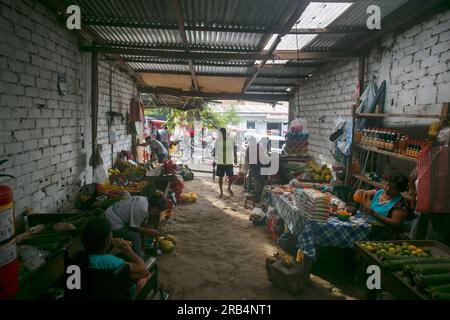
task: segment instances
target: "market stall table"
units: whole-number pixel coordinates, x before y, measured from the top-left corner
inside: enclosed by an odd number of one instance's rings
[[[82,247],[80,237],[75,237],[67,243],[61,243],[61,247],[50,254],[46,262],[34,271],[24,276],[22,275],[19,276],[19,289],[13,297],[14,300],[23,300],[36,299],[43,295],[54,283],[64,275],[64,264],[63,249],[65,249],[71,254],[78,252]],[[31,227],[41,224],[49,224],[63,221],[64,219],[82,217],[83,213],[56,213],[54,214],[34,214],[28,215],[28,220]],[[22,261],[20,268],[24,268]],[[22,234],[17,236],[22,238]]]
[[[324,246],[346,248],[353,248],[355,241],[367,240],[370,232],[370,226],[362,217],[354,217],[349,221],[341,221],[334,217],[330,217],[327,222],[314,221],[305,218],[294,205],[293,201],[289,201],[285,196],[271,192],[269,194],[269,203],[274,207],[289,229],[289,230],[297,239],[297,247],[307,256],[313,259],[316,257],[315,246]]]

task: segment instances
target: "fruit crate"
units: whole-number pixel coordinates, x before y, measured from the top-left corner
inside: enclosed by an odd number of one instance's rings
[[[376,265],[380,266],[382,272],[381,279],[382,290],[389,291],[392,295],[398,299],[407,300],[426,300],[430,298],[422,293],[417,286],[413,284],[405,277],[403,275],[401,271],[392,271],[387,268],[386,265],[377,254],[368,250],[361,245],[368,242],[387,244],[391,243],[395,245],[402,245],[402,243],[406,243],[408,245],[414,245],[414,246],[430,253],[431,257],[435,257],[437,256],[450,258],[450,248],[439,242],[432,240],[401,240],[397,241],[356,241],[355,244],[356,255],[363,259],[367,265]]]
[[[395,245],[399,245],[401,246],[404,242],[408,245],[413,245],[424,250],[429,252],[432,257],[434,256],[449,257],[450,259],[450,248],[439,242],[432,240],[397,240],[393,241],[359,241],[355,242],[357,250],[369,256],[379,264],[383,264],[383,262],[377,254],[368,250],[361,245],[368,242],[378,243],[385,244],[393,243]]]

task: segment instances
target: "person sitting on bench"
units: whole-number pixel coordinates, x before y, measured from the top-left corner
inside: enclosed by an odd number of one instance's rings
[[[120,238],[113,238],[111,224],[106,218],[94,218],[88,222],[83,230],[81,238],[84,247],[87,260],[86,266],[101,270],[114,270],[127,262],[130,272],[130,280],[136,281],[136,285],[132,286],[130,294],[133,298],[142,288],[150,274],[145,263],[133,250],[128,241]],[[112,254],[113,251],[123,256],[125,260]]]
[[[149,204],[148,198],[143,196],[133,196],[118,202],[106,209],[105,215],[111,224],[114,238],[115,237],[123,238],[132,242],[133,250],[141,257],[143,257],[142,251],[143,247],[142,241],[146,236],[150,237],[154,237],[158,236],[158,231],[149,227],[147,223],[152,208]]]

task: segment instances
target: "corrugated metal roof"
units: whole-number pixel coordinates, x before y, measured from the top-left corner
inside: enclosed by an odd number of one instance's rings
[[[186,24],[191,25],[208,25],[231,26],[256,26],[269,27],[282,24],[287,11],[293,6],[291,0],[244,0],[182,0],[182,7],[185,18]]]
[[[262,32],[258,34],[252,33],[244,33],[222,32],[200,31],[186,31],[187,35],[188,41],[192,47],[217,48],[221,48],[243,50],[256,50],[260,41],[263,36]]]
[[[220,60],[194,60],[194,64],[201,65],[209,65],[213,64],[218,66],[225,65],[229,65],[229,64],[237,66],[253,66],[255,61],[251,60],[226,60],[228,61]]]
[[[297,82],[298,80],[299,79],[287,78],[280,79],[268,78],[267,78],[260,77],[256,78],[252,85],[261,85],[259,84],[268,85],[272,85],[276,86],[281,85],[291,85]]]
[[[181,10],[184,16],[186,27],[213,27],[239,28],[240,32],[186,30],[189,46],[199,52],[217,49],[233,52],[240,51],[257,51],[265,33],[241,32],[246,28],[265,30],[278,29],[284,25],[300,0],[180,0]],[[90,27],[94,31],[110,45],[152,48],[171,48],[184,49],[174,12],[171,7],[171,2],[166,0],[58,0],[67,6],[73,4],[79,5],[82,9],[82,18],[93,23]],[[347,3],[315,2],[310,3],[293,28],[358,27],[365,27],[367,18],[367,7],[372,4],[380,6],[383,19],[409,0],[360,0],[356,3],[350,4],[351,0]],[[287,66],[298,66],[298,68],[281,65],[270,66],[270,61],[250,87],[248,92],[283,92],[288,86],[297,83],[297,77],[315,72],[318,68],[317,61],[282,61]],[[352,44],[364,36],[357,33],[346,34],[342,33],[333,34],[322,33],[296,35],[288,34],[281,39],[278,50],[327,50],[352,49]],[[249,76],[255,72],[254,61],[246,60],[193,60],[196,73],[204,75],[238,75]],[[135,61],[129,64],[137,70],[148,70],[158,72],[176,72],[189,74],[188,60],[184,59],[159,58],[130,55],[124,55],[123,59]],[[127,27],[121,27],[94,25],[98,22],[127,24]],[[130,24],[139,24],[139,28],[131,27]],[[310,62],[315,65],[308,66]]]
[[[277,47],[277,50],[299,50],[301,49],[314,39],[317,35],[316,34],[302,35],[298,35],[288,34],[282,38],[280,43]]]
[[[286,15],[286,11],[292,9],[292,0],[247,0],[243,1],[239,0],[182,0],[181,5],[185,21],[187,25],[198,26],[240,26],[244,25],[248,26],[265,28],[273,26],[278,26],[282,24]],[[176,19],[172,12],[170,2],[166,0],[90,0],[64,0],[66,5],[75,4],[83,8],[83,17],[89,19],[103,17],[125,19],[176,25]]]
[[[93,29],[104,39],[110,42],[114,42],[122,44],[144,44],[150,46],[155,45],[162,45],[176,47],[182,47],[182,41],[178,30],[147,29],[141,28],[128,28],[122,27],[100,26],[92,26]]]
[[[182,41],[178,30],[149,29],[141,28],[113,27],[109,26],[91,26],[101,37],[109,42],[125,45],[126,44],[139,44],[151,46],[165,46],[175,48],[183,48]],[[205,31],[187,31],[187,37],[191,48],[216,48],[242,50],[256,50],[263,34],[247,33],[215,32]]]
[[[342,15],[331,24],[330,27],[366,27],[366,23],[368,18],[367,10],[368,6],[374,4],[380,7],[381,17],[382,20],[392,13],[401,6],[408,2],[408,0],[381,0],[374,2],[370,0],[361,0],[354,4]],[[351,48],[351,46],[361,38],[361,34],[348,33],[350,34],[344,34],[344,36],[333,44],[332,48],[338,50]]]
[[[320,64],[320,60],[319,62],[316,60],[290,60],[285,64],[288,65],[303,65],[307,66],[312,64],[315,65]]]
[[[351,5],[351,3],[330,3],[314,2],[309,4],[293,28],[325,28],[348,9]],[[318,36],[317,34],[299,35],[288,34],[282,38],[280,43],[277,47],[277,50],[299,50],[311,44]],[[330,40],[330,37],[325,40]]]
[[[380,7],[382,19],[387,16],[399,7],[407,2],[409,0],[380,0],[376,1],[368,0],[361,0],[352,5],[349,9],[334,21],[330,26],[337,27],[356,26],[365,27],[368,17],[367,10],[368,6],[374,4]]]
[[[344,36],[345,38],[345,34],[341,33],[333,34],[329,33],[331,34],[321,34],[319,35],[305,46],[303,49],[308,50],[326,50],[331,48],[337,44]]]
[[[189,73],[190,71],[188,65],[176,64],[167,64],[147,63],[133,62],[129,62],[130,66],[134,69],[138,71],[146,70],[149,71],[162,72],[160,73],[169,72],[178,72]]]
[[[260,74],[262,76],[272,76],[289,77],[293,77],[298,76],[307,75],[313,72],[318,68],[316,67],[306,67],[302,66],[296,67],[272,66],[270,67],[264,67]]]
[[[273,87],[267,86],[263,86],[251,85],[248,89],[247,91],[250,92],[280,92],[286,93],[289,86],[285,86],[283,87],[279,86]]]
[[[135,55],[121,55],[122,58],[126,60],[130,60],[142,62],[155,63],[168,64],[172,63],[177,64],[188,64],[188,61],[184,59],[161,58],[155,57],[151,57]]]
[[[308,5],[304,12],[300,17],[297,24],[293,28],[323,28],[327,26],[344,12],[352,5],[350,0],[348,3],[333,3],[313,2]]]
[[[125,1],[121,0],[63,0],[67,6],[72,4],[79,5],[82,10],[83,19],[84,18],[105,17],[127,19],[135,21],[149,21],[164,24],[176,24],[176,20],[170,7],[170,2],[165,0],[129,0]]]
[[[228,67],[214,66],[194,65],[194,68],[197,73],[202,74],[220,75],[220,74],[224,75],[228,74],[239,75],[245,76],[247,72],[247,67]]]

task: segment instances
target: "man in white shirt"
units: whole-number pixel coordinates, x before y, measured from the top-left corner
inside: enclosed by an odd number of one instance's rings
[[[228,191],[231,196],[233,196],[233,193],[231,189],[232,182],[232,178],[234,174],[233,169],[233,164],[237,165],[237,148],[233,138],[229,135],[227,133],[225,128],[221,128],[218,135],[213,153],[215,160],[214,160],[217,165],[216,175],[219,177],[219,183],[220,193],[219,198],[223,198],[223,178],[226,173],[228,180]]]
[[[133,250],[140,256],[142,256],[142,244],[144,236],[156,237],[158,234],[157,230],[149,228],[146,225],[149,215],[149,206],[148,199],[143,196],[133,196],[119,202],[118,202],[111,206],[106,210],[105,215],[111,224],[114,237],[123,238],[132,242]]]

